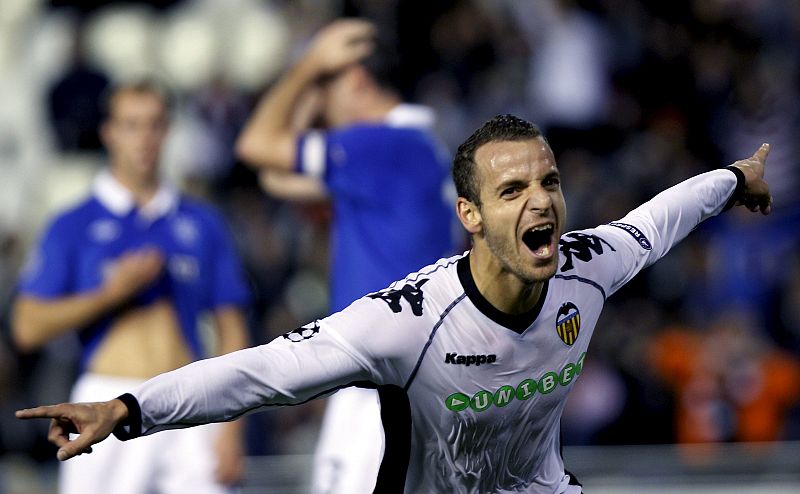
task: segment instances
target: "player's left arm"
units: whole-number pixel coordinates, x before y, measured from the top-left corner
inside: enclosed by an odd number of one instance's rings
[[[754,212],[769,214],[772,208],[772,199],[768,185],[764,179],[764,171],[769,145],[764,143],[751,157],[737,161],[724,169],[716,170],[697,175],[663,191],[619,220],[599,227],[595,231],[619,250],[617,260],[613,265],[615,271],[610,277],[609,294],[614,292],[642,269],[652,264],[662,257],[675,245],[686,237],[699,223],[736,205],[742,205]]]

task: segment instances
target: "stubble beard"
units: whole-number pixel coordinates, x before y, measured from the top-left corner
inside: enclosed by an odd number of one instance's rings
[[[558,251],[555,252],[550,262],[543,266],[536,266],[531,263],[527,263],[521,259],[521,253],[517,252],[516,245],[510,245],[508,241],[499,235],[495,235],[493,230],[484,228],[484,241],[488,249],[505,271],[509,272],[518,278],[525,284],[531,284],[545,282],[554,276],[557,270],[558,262]]]

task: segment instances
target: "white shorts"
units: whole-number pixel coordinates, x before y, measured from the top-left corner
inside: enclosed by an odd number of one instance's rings
[[[313,494],[347,494],[370,493],[374,490],[383,454],[384,442],[384,433],[381,420],[378,394],[377,390],[352,387],[340,390],[329,398],[327,404],[314,459],[311,490]]]
[[[214,477],[216,462],[213,445],[221,423],[185,429],[166,431],[124,442],[117,440],[113,435],[104,441],[93,446],[92,454],[83,454],[60,464],[59,487],[60,494],[139,494],[148,493],[171,494],[229,494],[231,490],[216,483]],[[70,400],[74,402],[104,401],[118,396],[141,384],[142,380],[114,377],[88,373],[80,376],[73,389]]]

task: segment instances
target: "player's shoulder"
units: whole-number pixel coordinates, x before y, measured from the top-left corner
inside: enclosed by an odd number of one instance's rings
[[[615,221],[592,228],[568,232],[561,236],[559,243],[559,266],[556,277],[565,278],[580,278],[592,280],[600,285],[609,286],[618,276],[621,269],[640,256],[645,255],[653,248],[650,240],[640,228],[630,223]]]
[[[447,306],[463,292],[460,288],[456,268],[458,261],[465,256],[461,254],[447,258],[443,258],[416,271],[409,274],[405,277],[392,283],[388,287],[366,295],[361,300],[363,305],[368,305],[383,312],[390,311],[397,317],[421,322],[432,317],[437,318],[442,308]]]
[[[184,215],[202,223],[209,228],[223,228],[226,223],[221,210],[216,206],[207,200],[181,193],[179,196],[177,210],[180,215]]]
[[[431,146],[430,134],[424,129],[413,127],[395,126],[380,122],[361,122],[331,131],[329,135],[340,140],[357,142],[364,146],[369,145],[389,151],[393,147],[401,146],[426,149]]]
[[[589,275],[602,273],[607,265],[612,265],[617,262],[614,254],[618,252],[619,246],[618,239],[602,227],[571,231],[563,234],[559,240],[559,267],[556,274],[563,275]]]
[[[62,209],[51,214],[46,223],[46,229],[56,234],[67,236],[72,236],[83,230],[82,226],[92,221],[102,214],[104,210],[99,202],[94,197],[91,196],[81,199],[68,205]]]
[[[442,258],[415,271],[410,273],[403,278],[394,282],[385,289],[389,290],[408,284],[415,284],[432,282],[436,286],[440,285],[444,288],[451,284],[453,281],[457,281],[457,264],[468,252]]]

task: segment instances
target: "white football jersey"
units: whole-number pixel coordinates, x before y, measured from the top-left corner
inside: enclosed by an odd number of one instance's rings
[[[720,212],[737,187],[737,175],[724,169],[696,176],[665,191],[616,222],[586,230],[566,233],[560,240],[558,273],[546,283],[538,304],[525,314],[509,315],[494,308],[479,292],[469,270],[469,253],[436,262],[378,292],[362,297],[344,310],[283,335],[268,344],[192,364],[148,381],[126,398],[132,416],[120,438],[171,428],[232,419],[250,411],[302,403],[351,384],[378,388],[387,443],[375,492],[435,493],[562,493],[570,482],[560,454],[560,417],[569,392],[581,373],[589,344],[605,300],[638,272],[658,259],[706,218]]]

